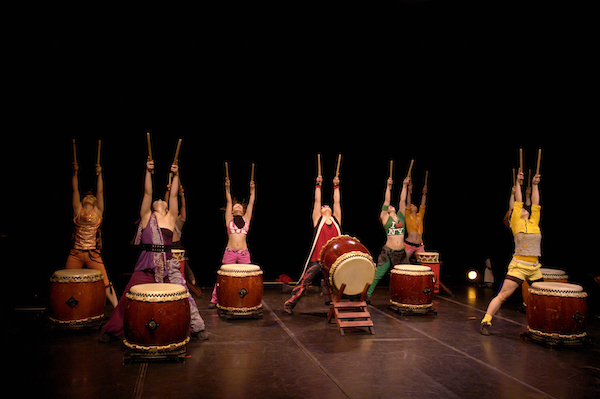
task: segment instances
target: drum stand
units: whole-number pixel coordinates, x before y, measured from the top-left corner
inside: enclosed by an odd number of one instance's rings
[[[367,304],[365,300],[370,283],[366,285],[358,301],[346,300],[348,301],[342,301],[346,284],[342,284],[336,296],[332,298],[332,304],[327,316],[327,322],[330,323],[332,318],[335,316],[337,326],[342,336],[346,335],[344,329],[353,329],[366,327],[371,334],[374,334],[373,328],[373,324],[370,313],[367,309]]]
[[[428,315],[430,314],[437,315],[436,309],[431,306],[424,308],[414,308],[406,306],[399,306],[395,304],[388,304],[388,308],[398,313],[402,316],[421,315]]]
[[[591,346],[592,340],[587,336],[582,338],[574,339],[562,339],[544,338],[537,335],[533,334],[529,331],[526,331],[520,334],[521,339],[526,340],[530,340],[535,343],[544,347],[553,349],[564,348],[574,348]]]
[[[220,317],[226,320],[235,319],[263,319],[263,310],[262,305],[257,309],[246,311],[242,311],[230,310],[218,308],[218,313]]]
[[[186,346],[172,351],[146,352],[137,351],[130,349],[126,349],[124,353],[123,364],[137,363],[158,362],[185,362],[186,353]]]

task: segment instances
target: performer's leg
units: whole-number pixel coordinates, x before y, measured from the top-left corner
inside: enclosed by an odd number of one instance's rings
[[[501,291],[498,294],[489,304],[484,317],[481,321],[480,332],[485,335],[489,335],[489,328],[491,324],[492,319],[495,314],[500,308],[503,303],[513,294],[516,289],[520,287],[522,280],[519,283],[517,278],[507,275],[503,283]]]
[[[296,305],[302,296],[308,286],[316,277],[321,275],[321,267],[318,262],[311,262],[308,267],[303,277],[292,291],[291,297],[285,302],[284,307],[287,312],[291,314],[291,309],[293,309]]]
[[[386,273],[389,269],[391,265],[391,259],[387,256],[387,252],[384,248],[378,258],[378,262],[377,267],[375,272],[375,276],[373,281],[367,292],[369,298],[370,298],[375,288],[380,280],[384,277]]]
[[[183,286],[189,294],[188,299],[190,304],[191,318],[191,327],[194,332],[197,333],[205,330],[205,324],[199,313],[196,303],[189,291],[180,270],[180,263],[176,260],[172,259],[168,261],[169,265],[168,272],[169,281],[174,284],[178,284]],[[204,340],[208,337],[203,337]]]
[[[65,269],[82,269],[85,263],[84,257],[84,252],[80,251],[76,249],[71,249],[65,265]]]
[[[107,298],[115,308],[118,304],[118,300],[112,284],[109,280],[103,261],[102,257],[99,251],[91,251],[86,254],[86,260],[85,264],[88,268],[97,270],[101,272],[103,276],[104,285]]]

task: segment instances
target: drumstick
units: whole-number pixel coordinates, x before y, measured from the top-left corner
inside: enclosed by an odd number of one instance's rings
[[[321,176],[322,171],[321,170],[321,155],[319,152],[317,155],[318,172],[317,176]]]
[[[76,141],[73,137],[72,141],[73,151],[73,162],[76,163],[77,163],[76,148]]]
[[[229,180],[229,172],[228,163],[229,162],[225,161],[225,168],[226,180]]]
[[[542,150],[541,148],[538,149],[537,164],[536,171],[536,175],[539,175],[540,171],[541,158]]]
[[[428,180],[428,172],[429,174],[428,170],[426,170],[425,177],[424,187],[425,186],[427,186]]]
[[[410,177],[411,175],[412,170],[414,162],[414,158],[413,160],[412,158],[409,166],[409,169],[407,175],[407,177]]]
[[[341,161],[342,154],[340,153],[338,156],[337,166],[336,171],[336,177],[339,177],[339,173]]]
[[[174,159],[173,164],[178,164],[178,158],[182,142],[182,139],[180,138],[177,145]]]
[[[393,176],[393,160],[390,160],[390,167],[389,174],[389,178],[392,178]]]
[[[250,181],[254,181],[254,175],[255,167],[255,163],[252,163],[251,168],[251,174]]]
[[[98,140],[97,155],[97,161],[96,165],[100,165],[101,153],[101,140]],[[99,173],[96,173],[96,175],[99,175]]]
[[[153,160],[151,146],[150,132],[148,130],[147,133],[147,138],[148,156],[148,160],[151,161]],[[150,174],[154,174],[154,169],[152,169]]]
[[[524,173],[523,164],[523,150],[521,147],[519,150],[519,171],[520,173]]]

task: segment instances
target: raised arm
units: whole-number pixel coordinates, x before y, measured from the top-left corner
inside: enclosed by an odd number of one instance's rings
[[[316,179],[315,191],[314,196],[314,203],[312,215],[313,224],[315,227],[321,215],[321,188],[323,180],[322,176],[320,174]]]
[[[140,210],[140,216],[143,228],[146,226],[150,218],[152,210],[151,208],[152,204],[152,193],[153,195],[151,171],[154,170],[154,161],[147,160],[146,167],[144,186],[144,193]]]
[[[340,186],[339,188],[340,181],[339,177],[334,177],[333,182],[334,187],[333,198],[333,216],[341,223],[342,216],[341,205],[341,197]]]
[[[179,202],[178,198],[179,190],[179,168],[177,164],[171,164],[171,173],[173,173],[173,178],[172,180],[169,201],[169,214],[173,220],[176,220],[179,214]]]
[[[250,191],[250,195],[249,202],[247,206],[245,215],[244,216],[247,222],[250,223],[251,217],[252,219],[253,208],[255,200],[255,183],[254,181],[250,181],[249,185]]]
[[[74,162],[73,164],[72,187],[72,199],[73,215],[75,216],[80,211],[82,207],[81,202],[79,190],[78,179],[78,173],[79,167],[78,163]]]
[[[422,195],[421,202],[420,206],[426,206],[426,198],[428,190],[428,187],[425,185],[422,190]]]
[[[104,202],[103,185],[103,181],[102,168],[98,163],[96,166],[97,183],[97,187],[96,194],[97,202],[96,206],[99,212],[101,217],[103,213],[105,205]]]
[[[179,216],[181,220],[185,222],[187,219],[187,210],[185,196],[183,187],[181,183],[181,179],[179,179],[179,191],[180,201]]]
[[[536,174],[532,180],[532,191],[531,200],[533,205],[539,205],[540,203],[539,183],[542,175]]]
[[[405,215],[406,207],[406,201],[408,189],[408,185],[410,184],[410,177],[407,176],[404,180],[402,189],[400,197],[399,207],[399,211],[404,215]]]
[[[523,180],[524,176],[523,172],[519,172],[516,180],[515,187],[515,202],[523,202],[521,184]]]
[[[391,192],[393,184],[393,180],[390,176],[387,181],[386,188],[384,196],[384,204],[383,202],[384,207],[388,207],[391,203]],[[380,218],[383,224],[387,223],[387,221],[389,217],[389,213],[385,210],[382,209],[380,213]]]
[[[225,215],[225,219],[226,223],[230,223],[228,222],[233,219],[232,208],[233,207],[231,194],[230,191],[230,180],[226,178],[225,183],[226,208]]]

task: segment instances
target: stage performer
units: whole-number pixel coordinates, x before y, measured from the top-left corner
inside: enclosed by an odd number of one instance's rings
[[[406,228],[404,215],[406,204],[407,188],[411,178],[407,176],[404,180],[400,198],[398,211],[391,205],[391,193],[393,182],[392,177],[388,178],[384,198],[384,202],[380,214],[380,220],[387,236],[386,244],[383,247],[377,261],[377,265],[374,279],[367,292],[369,299],[379,281],[383,278],[391,266],[399,264],[408,263],[408,259],[406,253],[404,240]]]
[[[531,283],[543,281],[543,277],[540,271],[541,241],[542,235],[539,225],[541,213],[539,187],[540,175],[536,174],[532,180],[531,208],[524,206],[522,197],[521,182],[524,176],[520,171],[516,182],[514,207],[511,217],[510,226],[514,236],[515,246],[513,258],[509,264],[507,273],[500,292],[490,303],[485,315],[480,324],[480,332],[484,335],[490,335],[491,322],[494,315],[502,305],[526,279]]]
[[[422,238],[423,234],[423,222],[426,206],[426,197],[428,190],[427,185],[424,185],[422,192],[421,203],[418,209],[411,201],[412,183],[409,186],[409,193],[407,197],[407,206],[405,216],[406,231],[407,235],[404,241],[404,245],[407,258],[408,260],[415,253],[420,253],[425,252]]]
[[[172,239],[178,213],[178,201],[177,197],[179,181],[178,170],[178,165],[174,164],[170,167],[173,174],[172,188],[170,192],[169,203],[162,200],[152,201],[153,193],[151,172],[154,168],[154,161],[148,160],[146,166],[144,193],[140,211],[140,221],[137,233],[134,239],[134,244],[141,246],[142,250],[130,279],[121,298],[110,319],[104,327],[101,342],[107,342],[111,336],[117,336],[123,333],[123,323],[124,311],[127,303],[126,294],[133,285],[148,283],[171,283],[186,286],[180,270],[180,265],[178,261],[172,258],[171,249]],[[209,338],[205,332],[205,324],[199,313],[192,295],[188,297],[190,303],[192,335],[204,340]]]
[[[179,213],[175,225],[175,229],[173,232],[173,236],[172,249],[180,249],[185,251],[181,241],[183,233],[183,227],[187,219],[187,208],[184,189],[181,183],[181,177],[179,180],[179,189],[178,193],[179,197]],[[196,295],[201,296],[202,294],[201,290],[197,287],[195,277],[189,265],[189,261],[185,261],[185,275],[188,288],[192,289]],[[167,190],[165,194],[164,202],[168,202],[170,197],[171,183],[167,184]]]
[[[340,179],[336,176],[333,180],[334,189],[333,194],[333,210],[327,205],[321,205],[321,188],[323,180],[322,176],[318,175],[316,179],[312,217],[314,231],[314,235],[310,252],[304,267],[303,273],[296,286],[292,291],[291,297],[284,303],[284,311],[289,314],[293,314],[293,309],[297,304],[308,286],[316,279],[320,280],[321,288],[327,303],[331,302],[331,294],[323,275],[319,261],[320,253],[323,246],[331,239],[341,235],[341,208]]]
[[[80,199],[78,177],[79,163],[73,162],[72,190],[73,189],[72,197],[74,232],[73,233],[73,247],[70,251],[65,266],[66,269],[80,269],[85,266],[91,269],[99,270],[102,274],[105,287],[106,296],[113,306],[117,307],[118,301],[113,285],[109,280],[105,267],[101,253],[102,244],[100,231],[100,227],[103,219],[104,205],[103,186],[102,169],[100,165],[96,165],[97,182],[96,197],[91,191],[84,193],[83,199]]]
[[[222,264],[251,264],[250,255],[247,244],[247,236],[255,202],[255,182],[251,180],[249,184],[250,190],[250,197],[248,203],[240,202],[231,196],[230,188],[231,184],[227,177],[225,183],[226,206],[225,209],[225,225],[228,236],[228,242],[223,255]],[[215,309],[218,302],[217,293],[217,288],[215,284],[212,294],[211,302],[209,308]]]

